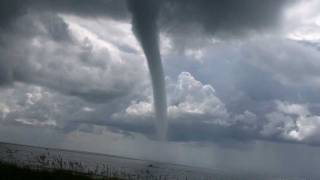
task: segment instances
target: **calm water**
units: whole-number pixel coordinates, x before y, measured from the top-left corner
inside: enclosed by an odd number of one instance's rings
[[[217,170],[199,168],[175,164],[155,162],[109,155],[84,152],[66,150],[46,148],[4,143],[0,143],[0,161],[12,163],[22,166],[28,166],[32,168],[43,169],[61,169],[77,171],[78,172],[91,174],[95,176],[114,177],[136,180],[181,180],[195,180],[228,179],[232,180],[235,179],[252,179],[256,180],[263,179],[288,179],[292,180],[305,179],[309,178],[299,178],[277,177],[269,175],[238,173],[234,173]]]

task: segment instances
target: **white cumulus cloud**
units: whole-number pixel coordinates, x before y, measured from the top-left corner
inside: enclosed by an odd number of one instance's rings
[[[266,115],[267,121],[262,130],[261,134],[265,136],[273,136],[275,135],[288,140],[299,141],[299,142],[320,143],[320,116],[313,114],[309,111],[308,106],[304,104],[292,104],[287,102],[277,101],[277,110]]]

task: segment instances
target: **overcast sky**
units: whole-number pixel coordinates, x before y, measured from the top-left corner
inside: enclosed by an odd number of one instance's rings
[[[5,0],[0,2],[0,141],[91,151],[149,159],[160,160],[214,168],[250,169],[255,171],[278,172],[299,175],[319,175],[317,168],[320,164],[320,15],[320,0],[268,0],[264,1],[250,0],[229,0],[225,1],[211,0],[163,0],[156,4],[159,12],[155,20],[159,28],[160,48],[165,74],[168,105],[168,142],[159,143],[154,140],[155,136],[152,90],[147,63],[141,47],[132,30],[131,15],[124,0],[63,1],[37,0],[31,1]]]

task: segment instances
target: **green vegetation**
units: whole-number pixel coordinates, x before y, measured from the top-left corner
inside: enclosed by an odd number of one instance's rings
[[[27,179],[38,180],[65,180],[63,179],[70,180],[88,180],[95,179],[116,180],[121,180],[117,178],[107,178],[91,177],[85,174],[76,173],[71,171],[61,170],[38,170],[32,169],[28,167],[19,167],[15,165],[11,164],[5,163],[0,162],[0,179],[3,180],[23,180]]]

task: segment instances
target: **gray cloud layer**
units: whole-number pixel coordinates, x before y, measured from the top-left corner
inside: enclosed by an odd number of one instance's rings
[[[263,31],[279,23],[283,8],[290,2],[286,0],[268,0],[261,2],[253,0],[246,0],[242,1],[232,0],[221,1],[217,0],[201,0],[197,1],[187,0],[162,0],[151,2],[158,4],[160,11],[159,19],[162,27],[167,28],[171,31],[178,33],[187,26],[192,25],[201,26],[204,30],[210,34],[221,33],[224,35],[229,34],[242,34],[252,30],[256,30]],[[65,1],[61,0],[56,1],[44,0],[21,1],[19,0],[6,0],[1,2],[2,11],[1,22],[4,25],[31,9],[35,9],[38,11],[49,11],[80,15],[97,17],[102,16],[109,16],[118,19],[127,19],[129,16],[126,5],[127,2],[123,0],[110,0],[106,1],[102,0],[85,1],[85,0],[76,1],[70,0]],[[148,6],[149,3],[141,3],[141,7]],[[141,13],[144,13],[142,9],[147,9],[142,7]]]
[[[128,23],[129,17],[125,1],[81,1],[75,5],[74,1],[1,1],[1,8],[7,8],[1,15],[0,55],[1,113],[2,121],[8,124],[16,124],[54,127],[64,132],[70,132],[76,129],[90,131],[90,127],[82,128],[94,124],[108,126],[121,133],[139,132],[151,137],[153,130],[151,107],[152,101],[144,62],[135,45],[124,42],[119,37],[110,44],[102,44],[108,42],[101,34],[87,38],[85,27],[76,26],[58,14],[62,13],[95,21],[101,17]],[[203,53],[202,64],[194,61],[190,54],[165,56],[165,65],[169,78],[168,82],[169,119],[170,117],[169,139],[175,141],[210,141],[223,142],[227,140],[250,140],[259,139],[302,143],[319,144],[319,139],[317,134],[319,117],[318,70],[319,51],[311,46],[289,40],[263,39],[256,41],[243,41],[241,45],[225,44],[215,45]],[[175,45],[183,45],[182,39],[190,35],[184,33],[200,30],[205,37],[232,38],[247,35],[253,32],[267,31],[279,25],[282,10],[289,2],[272,0],[260,2],[251,0],[239,1],[188,1],[168,0],[161,2],[158,22],[161,32],[167,32]],[[122,34],[115,33],[119,29],[112,31],[112,24],[101,31],[107,31],[108,36],[127,37]],[[305,109],[307,113],[289,112],[284,109],[294,107]],[[50,103],[62,101],[61,109],[53,107]],[[312,131],[307,131],[309,127],[314,127]],[[81,33],[86,35],[77,38]]]
[[[167,28],[169,32],[173,32],[178,36],[183,36],[184,28],[192,26],[196,26],[198,28],[202,28],[203,32],[223,37],[243,35],[256,31],[261,32],[268,31],[281,22],[282,11],[289,1],[283,0],[278,1],[276,0],[268,0],[264,1],[246,0],[241,1],[233,0],[220,1],[218,0],[202,0],[198,1],[186,0],[168,0],[163,3],[162,19],[163,17],[163,25]]]
[[[208,1],[204,0],[196,1],[164,0],[158,3],[160,11],[158,17],[153,18],[153,21],[160,21],[160,28],[172,35],[173,42],[180,43],[180,40],[184,41],[185,37],[190,36],[185,34],[188,29],[192,26],[191,31],[198,28],[202,29],[201,31],[211,35],[217,35],[219,37],[243,35],[255,31],[264,31],[278,24],[281,18],[282,9],[289,2],[285,1],[268,0],[261,2],[252,0],[238,1],[234,0],[222,1]],[[1,1],[2,11],[0,22],[1,27],[5,30],[11,28],[15,31],[24,30],[16,33],[14,38],[23,39],[27,36],[32,36],[41,34],[50,36],[57,41],[62,40],[66,41],[70,40],[67,24],[55,16],[39,17],[30,17],[34,20],[23,19],[19,21],[18,17],[30,14],[30,12],[46,13],[60,13],[73,14],[88,17],[95,17],[106,16],[117,19],[128,20],[128,12],[126,8],[126,2],[122,0],[116,1],[112,0],[108,1],[97,0],[93,1],[51,1],[47,0],[43,1],[22,1],[16,0],[12,1]],[[3,50],[0,61],[3,65],[0,66],[1,70],[0,84],[10,83],[18,75],[14,75],[11,69],[13,60],[7,63],[8,59],[16,59],[18,57],[13,57],[12,46],[16,39],[10,38],[9,32],[3,31],[0,40],[0,44]],[[43,22],[43,25],[47,32],[42,32],[36,27],[37,21]],[[142,7],[147,4],[141,3],[141,10],[138,10],[143,16],[145,8]],[[19,76],[24,78],[24,75]]]

